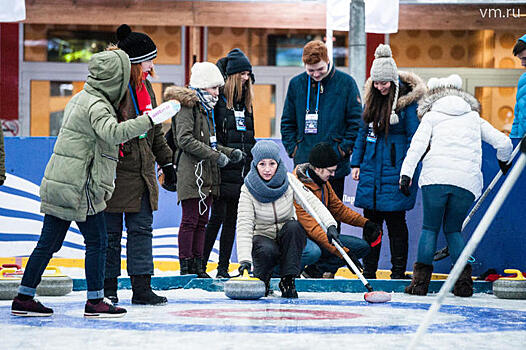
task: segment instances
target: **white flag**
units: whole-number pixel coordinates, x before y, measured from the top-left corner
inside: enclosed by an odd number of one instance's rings
[[[13,22],[22,21],[26,19],[25,0],[0,0],[0,22]]]
[[[365,0],[365,31],[368,33],[394,33],[398,32],[399,10],[399,0]]]
[[[365,32],[370,33],[396,33],[398,30],[399,0],[365,0]],[[327,11],[326,25],[328,29],[343,31],[349,31],[349,26],[350,6],[351,0],[326,0]]]

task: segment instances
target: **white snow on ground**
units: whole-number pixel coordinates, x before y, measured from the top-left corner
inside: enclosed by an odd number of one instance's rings
[[[55,309],[55,315],[49,318],[16,318],[9,314],[10,301],[0,301],[0,325],[4,333],[0,349],[152,349],[317,349],[404,349],[426,311],[426,306],[433,302],[434,296],[419,297],[395,293],[391,302],[383,304],[365,304],[362,293],[300,293],[300,299],[291,301],[279,298],[279,292],[273,297],[247,302],[229,300],[223,293],[181,289],[157,292],[170,298],[168,305],[155,307],[130,305],[131,290],[118,291],[122,306],[127,308],[128,313],[123,319],[85,320],[82,316],[85,292],[75,292],[63,297],[40,297],[41,302]],[[503,300],[487,294],[477,294],[470,298],[446,297],[445,306],[435,320],[435,325],[444,326],[441,330],[426,334],[418,349],[523,349],[526,342],[526,303],[522,300]],[[489,329],[481,333],[471,322],[479,322]],[[411,328],[397,330],[397,326]]]

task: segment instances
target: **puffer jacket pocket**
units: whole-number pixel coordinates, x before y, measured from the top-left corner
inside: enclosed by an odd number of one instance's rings
[[[103,150],[98,149],[95,155],[90,174],[90,184],[88,185],[89,191],[95,203],[102,201],[107,201],[110,199],[114,189],[114,183],[116,175],[116,170],[118,159],[111,151]]]

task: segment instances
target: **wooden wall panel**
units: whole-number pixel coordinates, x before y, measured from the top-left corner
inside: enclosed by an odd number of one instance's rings
[[[219,26],[260,28],[321,29],[325,28],[325,1],[318,1],[269,3],[264,1],[252,2],[184,1],[149,0],[93,0],[89,1],[69,0],[28,0],[26,3],[27,17],[26,23],[84,24],[109,25],[124,22],[134,25],[206,26],[210,27]],[[507,5],[400,5],[399,29],[404,30],[415,29],[444,30],[513,29],[524,25],[525,17],[516,18],[512,15],[526,15],[526,5],[515,5],[511,2]],[[491,12],[496,9],[501,12]]]

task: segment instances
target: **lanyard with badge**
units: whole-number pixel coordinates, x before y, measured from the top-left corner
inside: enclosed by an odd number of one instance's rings
[[[212,115],[213,131],[213,135],[210,135],[209,141],[210,139],[210,145],[212,148],[213,149],[217,151],[217,142],[216,131],[214,114],[214,110],[212,109],[211,111]],[[204,106],[206,105],[202,104],[203,108],[204,108],[207,115],[207,122],[209,130],[210,131],[211,130],[210,125],[209,118],[209,114],[208,109]]]
[[[367,142],[376,143],[377,137],[374,132],[373,122],[370,122],[368,126],[368,130],[367,139],[366,137]]]
[[[235,122],[237,131],[246,131],[245,114],[245,108],[241,111],[239,111],[234,108],[232,108],[234,112]],[[225,104],[227,104],[227,101],[224,95],[222,95],[223,101],[224,99]]]
[[[137,116],[141,115],[140,114],[140,112],[138,108],[137,102],[136,102],[133,90],[131,85],[129,82],[129,88],[135,110]],[[147,132],[146,132],[138,137],[140,138],[138,139],[143,139],[147,137]]]
[[[308,84],[307,99],[306,107],[305,126],[305,131],[304,129],[305,134],[317,134],[318,128],[318,114],[320,91],[320,87],[321,83],[318,81],[318,87],[316,101],[316,106],[315,113],[309,113],[310,109],[310,99],[311,81],[311,77],[309,76]]]

